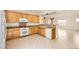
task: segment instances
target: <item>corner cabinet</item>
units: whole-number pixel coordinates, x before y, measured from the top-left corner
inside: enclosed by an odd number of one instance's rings
[[[29,33],[30,35],[38,33],[37,32],[37,27],[29,27]]]
[[[42,28],[38,27],[38,32],[37,30],[38,34],[39,34],[43,36],[45,36],[45,28]]]

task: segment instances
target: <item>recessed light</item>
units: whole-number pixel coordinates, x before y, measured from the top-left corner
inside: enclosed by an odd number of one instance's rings
[[[76,22],[79,22],[79,18],[76,18]]]

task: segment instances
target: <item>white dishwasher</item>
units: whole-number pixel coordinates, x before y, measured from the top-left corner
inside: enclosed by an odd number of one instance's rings
[[[52,39],[52,32],[50,28],[46,29],[45,30],[45,35],[47,38]]]
[[[20,36],[24,36],[29,35],[29,28],[25,28],[24,26],[24,28],[20,28]]]

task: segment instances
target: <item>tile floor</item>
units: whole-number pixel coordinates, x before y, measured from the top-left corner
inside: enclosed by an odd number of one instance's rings
[[[29,36],[21,38],[10,40],[6,42],[6,48],[9,49],[28,49],[26,48],[31,49],[61,49],[62,48],[63,49],[68,48],[73,49],[74,48],[78,49],[79,47],[79,31],[75,31],[62,29],[58,29],[57,33],[59,34],[57,34],[58,38],[57,39],[53,39],[53,40],[47,38],[40,35],[36,34]]]

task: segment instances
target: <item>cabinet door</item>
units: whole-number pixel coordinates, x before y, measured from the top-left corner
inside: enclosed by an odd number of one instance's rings
[[[16,38],[20,37],[20,31],[14,31],[13,33],[13,37]]]
[[[20,28],[14,28],[13,35],[14,38],[16,38],[20,37]]]
[[[38,28],[37,31],[37,33],[41,35],[41,28]]]
[[[30,34],[34,34],[37,33],[37,28],[35,27],[29,27]]]
[[[37,33],[37,27],[33,27],[33,30],[34,34]]]
[[[38,28],[37,31],[38,34],[40,34],[40,28]]]
[[[22,14],[22,17],[28,19],[28,14]]]
[[[17,16],[15,12],[7,11],[5,11],[6,17],[6,22],[9,23],[13,23],[17,22]]]
[[[6,38],[8,39],[6,40],[12,39],[12,33],[10,32],[8,32]]]
[[[28,15],[28,19],[30,23],[31,22],[32,24],[33,20],[33,16],[32,15]]]
[[[20,29],[18,28],[11,28],[13,29],[8,29],[7,32],[7,37],[6,35],[7,39],[11,39],[20,37]]]
[[[18,13],[16,14],[17,16],[18,23],[20,20],[18,19],[23,18],[22,13]]]
[[[45,29],[41,29],[41,35],[45,36]]]
[[[13,31],[15,30],[11,29],[7,29],[7,36],[6,36],[8,41],[8,39],[11,39],[13,38]]]
[[[34,16],[34,22],[37,23],[39,22],[39,17],[38,16]]]
[[[12,17],[13,19],[12,13],[8,11],[6,11],[6,22],[8,23],[12,23],[13,22]]]
[[[56,29],[52,29],[52,39],[55,39],[56,37]]]
[[[33,23],[38,23],[39,21],[39,20],[38,16],[32,15],[31,18],[32,18],[31,21]]]
[[[28,34],[33,34],[33,28],[31,27],[29,27],[29,31],[30,33]]]
[[[36,23],[40,22],[39,21],[39,17],[34,15],[29,15],[28,18],[29,22]]]

